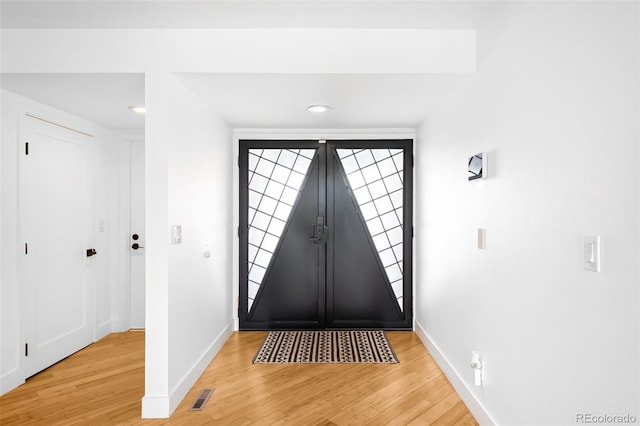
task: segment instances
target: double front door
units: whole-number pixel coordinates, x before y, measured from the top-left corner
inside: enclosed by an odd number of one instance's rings
[[[240,283],[239,317],[241,329],[412,328],[412,140],[342,141],[269,141],[241,140],[240,145]]]

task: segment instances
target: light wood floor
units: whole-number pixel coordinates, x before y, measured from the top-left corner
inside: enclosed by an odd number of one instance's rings
[[[171,419],[140,420],[141,401],[144,391],[144,333],[134,331],[110,335],[28,380],[24,385],[0,397],[0,425],[191,425],[358,425],[411,424],[476,425],[476,422],[414,333],[410,332],[386,332],[401,363],[393,365],[366,365],[362,364],[336,365],[252,365],[252,359],[265,336],[265,332],[237,332],[229,340],[175,412]],[[188,411],[200,390],[207,387],[215,388],[214,394],[201,412]]]

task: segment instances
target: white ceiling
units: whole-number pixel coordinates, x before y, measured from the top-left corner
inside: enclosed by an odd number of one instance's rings
[[[418,126],[467,75],[368,74],[179,74],[178,78],[233,128],[412,128]],[[2,74],[1,86],[5,89],[113,129],[138,131],[144,129],[144,116],[131,112],[127,107],[131,105],[144,105],[144,74]],[[313,104],[325,104],[331,106],[331,110],[323,114],[312,114],[305,109]]]
[[[127,107],[131,105],[145,105],[144,74],[14,74],[2,73],[0,77],[0,84],[2,88],[112,129],[127,130],[144,130],[144,116],[132,112]]]
[[[2,28],[258,28],[318,27],[329,28],[432,28],[474,29],[492,22],[492,9],[481,2],[397,1],[317,1],[309,0],[287,1],[106,1],[0,0]],[[178,78],[234,128],[404,128],[418,126],[469,75],[453,74],[229,74],[179,74]],[[0,82],[3,88],[36,100],[114,129],[144,129],[144,117],[133,114],[127,109],[128,105],[144,103],[144,76],[140,74],[3,74]],[[309,104],[329,104],[333,108],[323,116],[305,111]]]
[[[464,77],[460,75],[437,75],[337,74],[179,74],[181,81],[215,110],[218,114],[235,128],[404,128],[417,126],[440,104],[450,91],[460,83]],[[321,114],[307,112],[306,107],[315,104],[330,105],[331,111]]]
[[[461,29],[471,28],[479,12],[487,8],[481,0],[463,1],[439,0],[349,0],[345,1],[307,0],[120,0],[0,0],[0,25],[4,28],[319,28],[399,28]]]

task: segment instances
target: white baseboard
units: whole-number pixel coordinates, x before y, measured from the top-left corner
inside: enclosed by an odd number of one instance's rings
[[[0,396],[16,388],[25,382],[23,375],[20,374],[20,370],[21,369],[17,368],[9,372],[0,376]]]
[[[145,396],[142,400],[142,418],[169,418],[201,375],[223,346],[233,332],[233,326],[230,322],[214,340],[207,349],[183,377],[170,393],[169,396]]]
[[[96,333],[94,341],[96,342],[98,341],[112,332],[113,332],[113,328],[114,328],[112,320],[107,320],[109,321],[106,321],[101,324],[97,325],[96,329]]]
[[[113,333],[117,333],[129,331],[130,329],[126,323],[119,319],[114,319],[110,321],[111,328],[111,332]]]
[[[443,353],[433,341],[418,321],[415,321],[415,332],[443,372],[478,423],[483,426],[488,426],[497,424],[487,411],[480,401],[476,397],[458,372]]]
[[[171,414],[170,405],[170,398],[167,396],[147,396],[145,395],[142,399],[142,413],[141,415],[143,419],[164,418],[169,418]]]

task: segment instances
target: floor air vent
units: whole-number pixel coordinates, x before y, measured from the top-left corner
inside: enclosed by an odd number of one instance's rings
[[[201,410],[209,399],[212,394],[214,390],[213,388],[209,389],[203,389],[198,396],[190,408],[190,411],[197,411]]]

